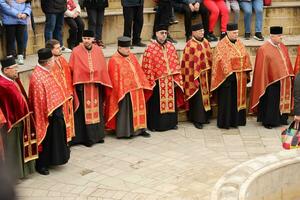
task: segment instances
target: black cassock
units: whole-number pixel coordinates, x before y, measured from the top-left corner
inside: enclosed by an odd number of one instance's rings
[[[119,102],[118,107],[119,105],[119,110],[116,116],[116,130],[115,130],[117,138],[130,138],[128,137],[139,135],[142,131],[143,133],[144,129],[139,129],[136,131],[134,131],[133,120],[132,104],[131,100],[130,93],[127,93],[123,99]]]
[[[160,100],[159,89],[159,85],[158,81],[156,81],[156,85],[153,90],[153,93],[149,100],[147,104],[147,121],[148,129],[152,131],[166,131],[172,129],[177,126],[178,122],[178,115],[176,99],[176,94],[175,97],[175,112],[171,113],[167,113],[161,114],[160,111]]]
[[[75,113],[74,115],[75,125],[75,136],[72,140],[70,144],[74,145],[75,144],[83,144],[89,146],[103,140],[105,136],[105,132],[104,127],[105,125],[103,111],[103,102],[104,98],[103,94],[104,94],[103,87],[99,84],[97,84],[99,88],[99,109],[100,121],[99,123],[91,124],[85,124],[85,120],[84,101],[84,88],[83,84],[79,84],[77,85],[76,86],[76,90],[78,98],[80,103],[79,107]]]
[[[201,88],[199,88],[199,89],[189,100],[189,106],[188,117],[189,121],[199,123],[204,124],[209,122],[209,118],[211,114],[211,112],[209,111],[205,111],[203,104],[202,96],[201,92]]]
[[[226,79],[219,87],[216,91],[217,92],[218,100],[218,110],[217,125],[219,128],[223,128],[228,129],[231,127],[244,126],[246,125],[246,109],[243,109],[239,111],[237,109],[237,86],[236,75],[234,72],[233,74],[226,78]]]
[[[265,126],[276,126],[285,125],[287,124],[288,114],[283,114],[281,115],[279,106],[280,102],[280,81],[278,81],[268,86],[265,93],[260,99],[258,106],[257,122],[263,122],[261,123]]]
[[[42,142],[42,152],[39,152],[39,157],[36,162],[37,168],[44,168],[42,167],[48,168],[49,166],[56,165],[61,165],[67,163],[70,157],[70,152],[68,144],[67,145],[66,127],[62,110],[62,107],[60,107],[55,110],[54,110],[52,114],[49,118],[49,124],[47,128],[46,136]]]

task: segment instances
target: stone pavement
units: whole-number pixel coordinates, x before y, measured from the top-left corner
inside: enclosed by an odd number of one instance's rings
[[[118,140],[112,135],[107,136],[104,144],[97,144],[90,148],[82,146],[71,147],[71,158],[67,165],[51,168],[49,176],[43,176],[36,173],[21,181],[17,186],[18,197],[22,200],[141,200],[210,200],[210,193],[218,179],[228,170],[247,160],[265,154],[281,151],[280,134],[282,127],[269,130],[264,128],[257,123],[255,118],[250,116],[247,122],[247,126],[236,129],[223,130],[216,127],[216,120],[213,120],[201,130],[196,129],[193,125],[187,122],[180,122],[179,129],[165,132],[153,132],[151,138],[138,137],[128,140]]]

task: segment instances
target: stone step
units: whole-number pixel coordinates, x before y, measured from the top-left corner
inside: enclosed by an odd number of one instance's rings
[[[269,31],[269,27],[275,25],[279,25],[284,26],[284,33],[291,35],[300,35],[300,1],[290,1],[286,2],[273,2],[272,6],[265,7],[264,12],[263,34],[267,35]],[[123,20],[122,9],[107,9],[105,13],[104,25],[103,30],[103,40],[105,44],[111,44],[115,43],[118,36],[122,35],[123,31]],[[31,54],[35,53],[38,49],[44,46],[44,28],[45,16],[40,16],[35,18],[36,24],[36,35],[33,34],[32,30],[29,30],[29,39],[28,43],[27,54]],[[152,8],[144,8],[144,24],[141,36],[143,40],[148,40],[151,38],[155,13]],[[180,13],[176,15],[178,17],[179,23],[170,27],[171,34],[174,38],[181,39],[185,37],[184,24],[184,17]],[[241,13],[239,24],[240,34],[243,35],[244,34],[244,30],[243,13]],[[1,41],[0,44],[1,49],[0,53],[0,57],[3,57],[5,52],[4,41]],[[64,44],[67,44],[66,40],[68,37],[68,27],[64,25]],[[87,15],[83,11],[82,16],[84,19],[87,28]],[[219,35],[219,25],[217,25],[215,30],[216,35]],[[201,22],[200,16],[192,22],[194,23]],[[254,23],[252,24],[252,30],[254,30]],[[253,22],[254,22],[255,18],[253,15]]]

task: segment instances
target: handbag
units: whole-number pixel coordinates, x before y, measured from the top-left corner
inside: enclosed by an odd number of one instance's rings
[[[289,126],[289,127],[282,131],[281,135],[282,147],[285,149],[291,149],[298,148],[300,144],[300,135],[299,126],[299,122],[297,122],[293,121]]]
[[[272,2],[272,0],[264,0],[264,6],[271,6]]]

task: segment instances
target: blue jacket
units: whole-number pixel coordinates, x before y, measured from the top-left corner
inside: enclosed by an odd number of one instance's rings
[[[7,0],[0,0],[0,7],[2,19],[2,23],[5,25],[14,25],[19,24],[26,25],[27,23],[27,19],[18,19],[17,15],[20,13],[23,13],[27,15],[28,16],[30,16],[31,11],[31,7],[30,3],[17,3],[16,0],[11,0],[11,3],[9,4],[5,1]]]

